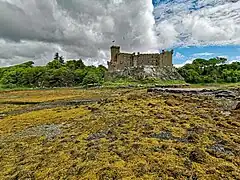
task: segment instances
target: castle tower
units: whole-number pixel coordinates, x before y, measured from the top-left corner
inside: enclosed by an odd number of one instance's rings
[[[117,60],[116,57],[117,54],[120,53],[120,46],[111,46],[111,62],[115,62]]]

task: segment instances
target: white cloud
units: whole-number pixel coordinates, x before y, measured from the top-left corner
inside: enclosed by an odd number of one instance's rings
[[[178,52],[176,52],[176,55],[175,53],[174,58],[179,59],[180,59],[180,60],[185,58],[186,57],[182,54]]]
[[[236,56],[235,58],[240,61],[240,56]]]
[[[230,64],[234,62],[240,62],[240,56],[237,56],[235,57],[231,60],[228,61],[229,65]]]
[[[166,30],[170,25],[171,29],[168,33],[162,33],[160,38],[167,45],[174,46],[183,45],[187,46],[192,45],[215,45],[236,44],[240,44],[240,1],[233,3],[232,1],[218,0],[198,0],[196,9],[191,11],[190,12],[189,8],[194,6],[193,5],[191,0],[184,1],[170,1],[166,3],[161,3],[155,10],[155,15],[159,17],[157,20],[157,30],[163,28],[162,23],[166,26]]]
[[[180,64],[174,64],[174,66],[178,68],[183,66],[187,64],[191,64],[192,63],[194,59],[190,59]]]

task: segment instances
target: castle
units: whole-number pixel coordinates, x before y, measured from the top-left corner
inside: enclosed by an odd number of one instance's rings
[[[111,46],[111,59],[109,63],[108,61],[108,70],[111,72],[124,70],[125,68],[138,67],[148,66],[165,67],[171,67],[173,66],[172,61],[173,50],[171,51],[164,51],[163,49],[162,53],[146,54],[141,54],[138,52],[137,54],[133,53],[132,54],[128,53],[124,53],[120,52],[120,46]]]
[[[109,63],[108,61],[108,71],[105,75],[105,80],[112,80],[120,78],[129,78],[139,80],[147,79],[151,78],[163,80],[184,80],[182,76],[178,73],[177,69],[173,65],[172,60],[173,54],[173,50],[169,51],[164,51],[164,49],[161,53],[147,54],[141,54],[138,52],[137,54],[133,53],[124,53],[120,52],[120,46],[111,46],[111,58]]]

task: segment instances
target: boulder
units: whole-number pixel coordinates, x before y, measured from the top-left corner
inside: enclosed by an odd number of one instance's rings
[[[240,101],[238,101],[234,103],[232,109],[235,110],[239,110],[240,108]]]

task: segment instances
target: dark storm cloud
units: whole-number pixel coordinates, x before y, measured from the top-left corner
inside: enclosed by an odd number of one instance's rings
[[[126,0],[60,0],[0,0],[0,40],[0,47],[4,47],[12,50],[8,52],[2,49],[0,53],[1,65],[7,65],[14,62],[15,58],[17,63],[19,58],[24,60],[33,57],[40,65],[43,60],[37,58],[50,58],[55,51],[60,51],[69,58],[75,58],[82,57],[91,61],[106,62],[109,52],[109,47],[114,39],[124,50],[142,50],[157,49],[153,28],[154,20],[152,13],[153,7],[150,1],[142,0],[133,0],[130,2]],[[30,46],[36,47],[31,50]],[[9,40],[14,41],[9,44]]]

